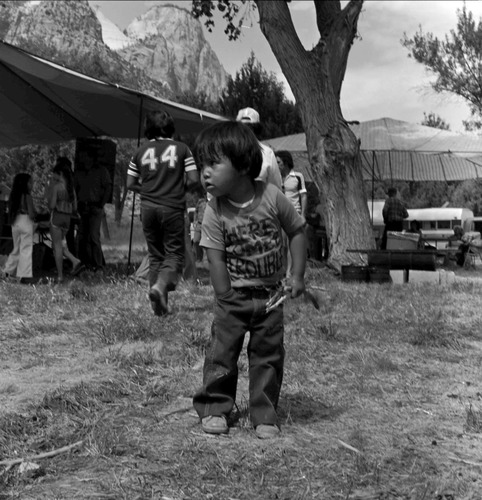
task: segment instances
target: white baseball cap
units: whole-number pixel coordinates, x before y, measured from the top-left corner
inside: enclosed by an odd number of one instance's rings
[[[260,122],[260,118],[259,114],[255,109],[248,107],[240,110],[237,115],[236,121],[238,121],[248,123],[258,123]]]

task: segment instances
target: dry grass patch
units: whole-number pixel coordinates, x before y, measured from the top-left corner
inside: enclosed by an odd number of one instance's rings
[[[69,499],[235,499],[434,500],[451,494],[458,500],[480,500],[482,455],[480,451],[480,364],[482,360],[481,315],[478,302],[482,288],[477,282],[437,287],[343,283],[325,268],[309,269],[308,282],[320,303],[320,312],[300,299],[286,302],[285,327],[286,366],[279,408],[282,437],[269,443],[255,438],[248,412],[248,364],[244,351],[240,359],[238,396],[228,436],[214,437],[202,433],[191,401],[202,380],[203,357],[211,336],[212,287],[183,283],[170,297],[171,314],[160,319],[152,316],[145,288],[126,278],[123,266],[116,266],[104,278],[88,275],[59,288],[46,284],[30,287],[0,283],[0,335],[5,349],[0,358],[8,366],[1,371],[0,402],[4,403],[0,418],[0,461],[17,457],[30,457],[82,441],[81,445],[47,459],[28,459],[40,467],[23,473],[18,465],[0,468],[0,499]],[[16,404],[19,391],[50,373],[51,377],[28,394],[30,403]]]

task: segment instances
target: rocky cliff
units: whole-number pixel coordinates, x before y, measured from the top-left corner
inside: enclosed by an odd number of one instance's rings
[[[171,97],[164,82],[152,80],[138,68],[126,62],[120,55],[113,51],[103,42],[101,25],[96,15],[86,0],[66,1],[15,1],[1,0],[0,5],[0,39],[40,56],[67,67],[99,79],[149,93],[161,97]]]
[[[102,41],[102,30],[95,14],[86,0],[81,0],[77,2],[36,1],[0,1],[0,38],[13,45],[20,46],[27,44],[34,45],[38,42],[59,52],[70,53],[76,52],[80,58],[86,53],[96,52],[101,53],[105,52],[106,48]]]
[[[168,5],[155,6],[131,23],[124,34],[100,12],[92,9],[87,0],[64,1],[37,0],[33,1],[1,0],[0,5],[0,39],[36,54],[92,76],[167,98],[173,98],[181,93],[204,93],[211,99],[217,98],[226,82],[226,73],[215,54],[204,37],[200,22],[194,19],[188,10]]]
[[[221,89],[226,85],[227,74],[204,36],[201,24],[198,20],[194,19],[188,10],[171,5],[156,5],[130,23],[126,30],[126,34],[133,43],[118,51],[126,60],[142,69],[151,78],[164,81],[176,95],[183,92],[194,93],[204,92],[208,97],[213,99],[218,97]]]

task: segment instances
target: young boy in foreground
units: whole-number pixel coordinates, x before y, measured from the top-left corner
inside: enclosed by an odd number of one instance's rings
[[[261,168],[262,156],[259,144],[253,132],[244,124],[237,122],[221,122],[206,129],[197,137],[193,152],[206,190],[213,197],[206,207],[202,227],[201,246],[206,249],[215,296],[215,305],[211,344],[206,354],[203,373],[203,388],[194,395],[193,402],[205,433],[224,434],[228,432],[228,418],[235,402],[238,372],[237,362],[243,345],[245,333],[249,330],[250,338],[247,350],[249,361],[249,407],[251,420],[257,435],[260,439],[276,437],[280,431],[276,411],[283,377],[284,351],[283,340],[284,332],[282,303],[274,308],[267,307],[267,303],[281,288],[284,275],[283,263],[282,230],[287,234],[293,262],[293,274],[284,291],[295,299],[305,291],[304,275],[306,260],[306,241],[303,227],[304,222],[291,203],[278,188],[255,181]]]

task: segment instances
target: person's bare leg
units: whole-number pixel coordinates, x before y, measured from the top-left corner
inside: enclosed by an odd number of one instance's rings
[[[80,259],[76,258],[69,250],[66,244],[63,244],[63,254],[71,263],[73,268],[77,266],[80,262]]]
[[[59,283],[63,280],[63,247],[62,242],[63,238],[61,229],[51,226],[50,230],[52,241],[52,248],[54,255],[58,278]]]

